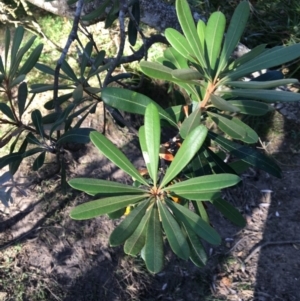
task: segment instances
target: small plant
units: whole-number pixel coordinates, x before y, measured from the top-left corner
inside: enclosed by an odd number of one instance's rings
[[[122,216],[126,210],[130,212],[110,236],[110,246],[117,246],[124,243],[124,252],[134,256],[141,253],[149,272],[158,273],[163,268],[164,254],[164,237],[165,235],[173,252],[179,257],[185,260],[190,259],[198,266],[203,266],[206,262],[206,254],[199,237],[214,245],[220,244],[221,239],[218,234],[203,217],[203,200],[207,201],[230,212],[232,220],[240,225],[244,225],[244,220],[237,210],[221,199],[220,189],[237,184],[240,180],[238,176],[231,174],[210,175],[190,178],[183,175],[183,170],[203,145],[207,135],[207,129],[202,125],[195,127],[186,137],[170,165],[166,170],[159,165],[160,133],[160,117],[157,105],[149,104],[146,109],[144,126],[139,129],[139,140],[149,177],[143,176],[138,171],[120,150],[115,147],[106,137],[97,132],[92,132],[90,136],[91,140],[101,153],[134,179],[133,186],[104,180],[80,178],[70,180],[69,183],[73,188],[84,191],[93,196],[110,196],[82,204],[73,209],[70,214],[71,218],[80,220],[93,218],[107,213],[113,218]]]

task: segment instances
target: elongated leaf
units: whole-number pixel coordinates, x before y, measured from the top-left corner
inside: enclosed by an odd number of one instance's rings
[[[126,208],[122,208],[120,209],[115,211],[107,214],[110,219],[119,219],[125,214],[126,210]]]
[[[233,65],[235,68],[255,58],[261,54],[263,52],[264,52],[267,45],[268,44],[262,44],[257,46],[250,51],[238,58],[233,62]]]
[[[193,263],[197,266],[199,267],[203,267],[206,265],[207,261],[207,256],[204,248],[202,244],[197,236],[192,229],[183,223],[183,227],[186,233],[189,242],[190,248],[190,258]]]
[[[268,70],[267,72],[263,73],[256,77],[251,79],[250,81],[263,82],[269,81],[282,80],[284,79],[284,76],[282,72],[278,70]]]
[[[61,105],[62,104],[71,98],[73,93],[69,93],[62,95],[57,98],[57,104]],[[45,103],[44,108],[48,110],[50,110],[54,109],[54,106],[53,99]]]
[[[14,175],[18,169],[23,160],[23,156],[18,160],[15,160],[9,164],[9,170],[12,175]],[[27,148],[28,142],[26,139],[24,139],[18,151],[18,153],[22,154],[23,155]],[[11,150],[12,152],[12,148],[16,147],[14,146],[16,145],[12,146]],[[13,142],[17,143],[17,139]]]
[[[198,62],[195,56],[193,56],[193,50],[187,40],[181,33],[176,30],[172,28],[167,28],[165,31],[165,36],[168,41],[177,52],[181,54],[184,58],[188,59],[188,60],[197,64]]]
[[[188,135],[188,134],[192,131],[198,126],[200,125],[201,115],[201,110],[198,106],[198,108],[196,108],[188,118],[185,119],[180,128],[180,135],[184,140]]]
[[[25,74],[22,74],[18,76],[9,84],[10,89],[11,88],[12,88],[17,85],[24,81],[25,77],[26,77]]]
[[[132,211],[130,213],[114,230],[111,234],[109,240],[110,245],[113,246],[117,246],[125,242],[134,232],[140,223],[148,207],[149,203],[149,199],[142,202]]]
[[[235,81],[227,82],[226,84],[237,88],[250,89],[264,89],[275,88],[275,87],[287,85],[287,84],[298,83],[298,80],[296,79],[291,78],[289,79],[285,79],[266,81]]]
[[[107,194],[117,194],[122,193],[127,195],[131,194],[135,194],[139,193],[140,194],[148,192],[142,189],[127,185],[121,183],[98,179],[88,178],[75,178],[73,179],[72,179],[68,182],[71,187],[78,190],[83,191],[91,195],[102,194],[100,193]]]
[[[283,91],[268,90],[256,89],[255,90],[249,89],[235,89],[227,92],[234,97],[241,97],[249,99],[254,99],[263,101],[268,103],[281,102],[290,102],[299,101],[300,99],[300,94],[298,93]]]
[[[209,59],[210,67],[211,71],[215,71],[216,68],[216,64],[220,54],[222,43],[224,33],[225,29],[226,21],[224,14],[220,12],[216,12],[212,13],[207,23],[205,31],[205,39],[207,50],[207,54]]]
[[[145,130],[144,126],[141,126],[139,129],[139,141],[143,157],[148,171],[149,173],[150,167],[150,162],[148,153],[147,144],[146,146]]]
[[[54,70],[48,66],[40,63],[36,63],[35,68],[44,73],[47,74],[54,76],[55,74],[55,70]],[[59,74],[59,78],[65,79],[69,79],[68,77],[63,74]]]
[[[192,201],[192,203],[194,207],[195,211],[203,220],[209,224],[210,224],[210,221],[206,210],[203,204],[205,202],[201,201]]]
[[[17,53],[21,44],[24,34],[24,27],[20,26],[18,26],[14,34],[13,43],[12,42],[11,53],[11,66],[15,65],[16,61],[16,59]],[[12,76],[13,76],[13,74],[9,74]]]
[[[203,50],[204,48],[205,50],[205,37],[206,25],[203,20],[200,19],[197,24],[197,31],[200,42],[200,44]]]
[[[42,137],[43,137],[44,133],[44,131],[42,123],[42,116],[40,111],[38,110],[34,110],[31,115],[32,121],[36,129],[38,134]]]
[[[147,162],[147,156],[149,163],[149,174],[153,181],[155,187],[157,182],[158,164],[159,159],[160,139],[160,122],[159,113],[156,106],[152,102],[146,107],[144,127],[145,135],[145,140],[147,148],[147,154],[143,154],[146,164]]]
[[[177,51],[174,48],[170,47],[164,51],[164,57],[178,68],[178,69],[183,68],[181,69],[187,68],[189,67],[187,63],[187,59],[184,57]]]
[[[251,165],[263,170],[281,179],[281,170],[274,160],[253,148],[247,147],[249,146],[240,145],[214,133],[209,131],[208,136],[213,140],[232,155],[250,164]]]
[[[22,154],[22,158],[25,158],[41,152],[45,151],[45,148],[39,147],[35,147],[37,148],[32,148],[28,150]]]
[[[172,76],[176,78],[177,79],[186,81],[197,80],[203,79],[203,75],[196,70],[194,69],[189,68],[185,69],[176,69],[172,71]]]
[[[167,170],[165,175],[159,187],[163,187],[166,185],[179,174],[194,156],[198,151],[202,145],[207,135],[207,128],[202,125],[200,125],[190,132],[179,149],[174,159],[171,164]]]
[[[185,260],[187,260],[188,259],[190,254],[189,250],[189,246],[184,235],[183,234],[177,222],[166,206],[160,201],[158,201],[158,206],[159,212],[164,230],[171,248],[176,255],[181,258]]]
[[[55,89],[54,88],[53,84],[34,84],[32,85],[31,86],[31,93],[38,93],[45,92],[51,90]],[[72,87],[69,85],[58,85],[58,89],[60,90],[65,89],[69,89]]]
[[[19,74],[26,74],[30,72],[37,62],[41,54],[43,48],[43,44],[39,44],[33,51],[30,55],[29,57],[21,68],[20,67]]]
[[[165,110],[155,103],[149,98],[139,93],[124,89],[109,87],[102,89],[101,97],[105,103],[112,107],[131,113],[144,115],[147,105],[153,102],[157,108],[159,112],[160,118],[161,118],[169,122],[173,126],[177,127],[176,123],[165,111]]]
[[[149,186],[149,185],[146,180],[142,177],[133,165],[123,153],[108,139],[103,135],[95,131],[90,133],[90,138],[93,143],[103,155],[116,165],[123,170],[132,177],[147,186]]]
[[[147,233],[145,247],[145,261],[147,269],[152,273],[157,273],[161,271],[163,267],[164,259],[163,242],[162,235],[162,231],[159,218],[158,209],[154,206],[152,210],[147,229]]]
[[[300,44],[295,44],[285,47],[277,47],[269,51],[264,52],[260,55],[254,59],[238,67],[232,72],[227,75],[227,78],[233,81],[240,78],[244,76],[263,69],[267,69],[276,66],[280,65],[293,60],[300,56]]]
[[[22,158],[22,154],[20,153],[11,153],[13,154],[9,154],[4,156],[0,158],[0,169],[1,169],[5,166],[17,160],[23,159]]]
[[[240,227],[244,227],[246,226],[246,222],[244,218],[240,212],[233,206],[229,203],[221,198],[217,199],[215,199],[210,202],[227,218],[233,223],[238,226]]]
[[[219,114],[216,114],[211,112],[207,112],[208,116],[214,121],[221,130],[230,136],[235,139],[243,140],[246,136],[247,134],[244,128],[240,126],[231,120],[233,118],[229,117],[225,117]]]
[[[84,72],[87,66],[91,59],[91,55],[93,48],[93,44],[90,40],[86,45],[82,54],[82,57],[80,65],[80,74],[83,79],[84,77]]]
[[[148,223],[153,209],[152,205],[146,212],[138,226],[133,233],[126,241],[124,245],[124,252],[127,254],[134,256],[141,252],[141,251],[145,244],[146,240],[146,236]]]
[[[27,85],[24,81],[18,88],[18,102],[19,116],[20,120],[22,116],[23,115],[26,103],[28,92]]]
[[[198,60],[200,64],[203,68],[207,68],[207,65],[204,56],[204,51],[202,47],[201,48],[200,40],[198,36],[196,28],[192,14],[188,4],[186,0],[177,0],[176,3],[176,10],[178,19],[181,26],[181,28],[189,44],[193,51],[192,55]]]
[[[69,130],[65,133],[58,139],[57,144],[74,143],[81,143],[85,144],[90,142],[90,139],[89,134],[95,129],[87,128],[75,128],[70,130]]]
[[[4,51],[5,56],[4,61],[5,59],[5,72],[6,74],[8,60],[8,56],[10,44],[11,38],[10,31],[7,25],[5,35],[5,53]]]
[[[3,63],[2,56],[0,56],[0,85],[1,83],[4,78],[5,71]]]
[[[140,6],[139,1],[135,1],[133,5],[132,6],[132,14],[135,20],[130,19],[128,26],[128,38],[131,45],[134,46],[136,43],[138,31],[137,30],[136,24],[139,25],[140,21]]]
[[[173,106],[168,108],[165,110],[172,118],[172,119],[176,121],[176,123],[180,122],[184,119],[185,115],[184,116],[183,106],[181,105],[176,105],[178,106]]]
[[[15,119],[13,113],[11,109],[6,103],[2,102],[0,104],[0,111],[10,119],[14,121],[15,121]]]
[[[71,66],[70,66],[66,60],[64,60],[61,66],[61,68],[64,72],[69,78],[70,79],[76,83],[78,82],[77,76],[76,75]]]
[[[222,71],[223,71],[227,64],[230,57],[239,41],[244,30],[250,13],[249,3],[246,1],[242,1],[236,8],[232,17],[226,35],[225,33],[225,38],[222,51],[220,57],[219,65],[218,69],[217,74]]]
[[[138,195],[131,195],[117,196],[109,197],[92,201],[79,205],[70,211],[70,216],[72,219],[81,220],[89,219],[108,213],[113,212],[119,209],[123,208],[127,206],[135,203],[143,199],[147,198],[148,194],[142,194]]]
[[[217,108],[223,111],[235,112],[239,112],[239,109],[231,104],[227,101],[220,97],[216,95],[211,94],[211,95],[210,99],[212,104]]]
[[[119,0],[115,0],[110,10],[107,15],[105,22],[105,29],[109,28],[117,18],[118,17],[118,13],[120,4],[120,2]]]
[[[44,163],[45,159],[45,155],[46,153],[44,150],[35,160],[33,164],[33,170],[36,171],[41,168]]]
[[[39,140],[30,132],[29,132],[27,136],[26,137],[26,138],[28,142],[29,143],[37,145],[40,145],[41,144]]]
[[[246,137],[241,140],[246,143],[251,144],[257,143],[259,138],[256,132],[250,127],[239,119],[237,118],[232,118],[232,121],[236,123],[239,126],[243,128],[246,132]]]
[[[20,48],[17,54],[16,61],[21,62],[22,59],[24,55],[30,48],[33,44],[36,38],[36,36],[32,36],[26,43],[23,47]]]
[[[188,171],[184,171],[185,174],[189,173],[189,170],[192,174],[191,178],[192,177],[196,177],[204,175],[207,175],[212,173],[211,169],[203,153],[203,148],[201,148],[197,153],[193,159],[192,159],[187,167]]]
[[[205,201],[210,200],[221,197],[221,192],[217,190],[213,190],[211,191],[207,191],[201,192],[195,191],[181,191],[177,193],[172,193],[170,194],[174,197],[180,197],[191,200],[200,201]]]
[[[211,168],[215,174],[225,173],[234,174],[235,174],[234,170],[226,163],[216,154],[207,147],[206,148],[204,154],[208,161]]]
[[[200,237],[212,244],[217,245],[221,243],[221,238],[217,232],[208,224],[203,220],[196,214],[183,206],[169,200],[166,200],[167,204],[172,210],[176,217],[186,225],[186,227],[190,227],[193,232],[194,232]]]
[[[209,175],[193,178],[180,182],[170,185],[162,190],[168,190],[172,191],[176,193],[202,192],[216,190],[220,190],[220,189],[236,185],[240,180],[239,176],[232,174],[216,174],[212,175]]]
[[[271,106],[267,104],[260,102],[252,100],[233,100],[227,102],[239,109],[239,113],[255,116],[262,116],[269,112],[274,110],[275,109]]]

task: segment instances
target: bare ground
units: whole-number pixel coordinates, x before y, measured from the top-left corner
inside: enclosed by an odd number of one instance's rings
[[[101,300],[113,301],[122,300],[193,300],[272,301],[296,301],[300,300],[300,165],[300,127],[296,120],[289,121],[277,112],[269,121],[263,119],[259,125],[265,150],[274,156],[283,170],[283,179],[277,179],[266,174],[252,169],[243,175],[243,186],[226,192],[226,198],[242,211],[248,224],[243,230],[235,227],[211,207],[210,212],[214,226],[220,232],[223,239],[222,245],[216,248],[207,245],[207,250],[210,255],[208,267],[200,269],[173,256],[166,245],[166,255],[165,270],[160,274],[153,276],[146,271],[143,261],[139,258],[131,258],[125,255],[122,248],[111,248],[108,244],[109,234],[118,222],[109,220],[106,216],[87,221],[74,221],[69,218],[69,212],[77,204],[87,201],[89,197],[70,189],[66,196],[60,195],[59,176],[54,174],[50,179],[40,181],[56,167],[50,163],[39,173],[31,173],[25,165],[19,173],[19,182],[25,183],[33,181],[35,183],[24,189],[27,195],[16,192],[13,203],[8,211],[4,207],[0,213],[0,300],[88,300],[92,301]],[[69,177],[83,176],[102,178],[126,182],[130,180],[97,152],[91,144],[76,152],[67,154],[69,158]],[[108,134],[139,167],[143,164],[136,141],[133,136],[109,123]],[[100,130],[102,125],[101,120],[93,118],[90,122]],[[298,108],[295,114],[300,118]]]

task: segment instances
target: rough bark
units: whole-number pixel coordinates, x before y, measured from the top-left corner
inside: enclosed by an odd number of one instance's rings
[[[146,24],[151,27],[156,29],[161,32],[170,27],[177,29],[179,29],[179,24],[177,19],[175,10],[174,6],[168,4],[161,0],[140,0],[141,14],[141,19],[142,23]],[[76,5],[71,5],[70,7],[67,3],[67,0],[58,0],[50,2],[45,2],[45,0],[25,0],[28,2],[42,9],[52,13],[60,16],[69,18],[73,18],[76,9]],[[83,8],[83,16],[93,11],[99,7],[105,0],[94,0],[89,3],[85,4]],[[198,13],[194,13],[195,20],[202,18]],[[106,16],[100,16],[96,21],[103,20]]]

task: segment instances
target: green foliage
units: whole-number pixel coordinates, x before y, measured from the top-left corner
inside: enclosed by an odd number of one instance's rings
[[[112,213],[118,210],[124,212],[126,207],[130,207],[131,211],[119,225],[115,228],[110,237],[110,245],[116,246],[124,243],[124,250],[127,254],[136,255],[141,252],[143,258],[149,271],[153,273],[157,273],[163,269],[164,249],[163,239],[165,235],[171,248],[176,255],[185,260],[191,258],[196,265],[201,266],[206,262],[205,252],[199,238],[203,239],[212,244],[220,244],[221,239],[218,233],[198,214],[197,210],[189,209],[196,203],[209,200],[232,221],[239,225],[244,225],[244,220],[240,213],[229,204],[221,199],[215,199],[221,189],[237,184],[240,180],[237,175],[231,174],[205,175],[188,179],[182,172],[203,145],[208,131],[203,125],[199,125],[190,132],[182,144],[170,165],[165,171],[159,165],[160,133],[160,113],[156,105],[150,103],[145,109],[145,125],[140,128],[139,135],[142,152],[148,171],[148,176],[141,176],[139,172],[119,149],[112,144],[106,137],[95,131],[90,134],[91,140],[101,153],[126,173],[134,179],[133,186],[103,180],[80,178],[71,179],[69,183],[72,187],[98,197],[105,197],[79,205],[71,211],[70,216],[74,219],[80,220],[89,219],[100,215]]]

